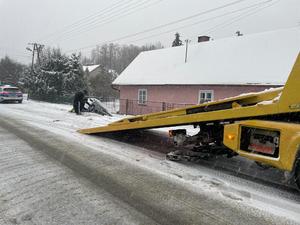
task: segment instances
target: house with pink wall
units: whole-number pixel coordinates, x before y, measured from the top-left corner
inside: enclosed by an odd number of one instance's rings
[[[114,87],[120,91],[120,113],[134,115],[160,111],[188,106],[210,101],[214,101],[238,95],[245,93],[263,91],[267,89],[284,85],[289,74],[295,59],[300,49],[300,28],[293,28],[281,30],[227,38],[211,41],[202,42],[188,46],[187,55],[186,54],[186,46],[182,46],[151,51],[143,52],[127,67],[113,83]]]

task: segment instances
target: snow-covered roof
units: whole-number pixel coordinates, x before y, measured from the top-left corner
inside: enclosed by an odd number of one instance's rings
[[[100,66],[101,65],[91,65],[89,66],[83,66],[83,70],[86,71],[87,69],[90,73],[91,72]]]
[[[186,84],[215,84],[219,85],[230,84],[240,84],[281,85],[285,83],[300,50],[300,28],[290,28],[281,30],[267,32],[256,34],[232,37],[189,45],[187,64],[184,62],[185,54],[185,46],[176,47],[145,52],[141,53],[121,74],[113,83],[117,85],[156,85],[177,84],[181,85]]]

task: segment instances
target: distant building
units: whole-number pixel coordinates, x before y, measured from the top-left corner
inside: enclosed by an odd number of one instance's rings
[[[90,96],[91,95],[92,95],[96,97],[101,98],[102,101],[115,101],[118,96],[118,91],[112,88],[112,84],[113,80],[115,80],[118,75],[116,71],[112,69],[108,69],[101,65],[90,65],[88,66],[83,66],[83,69],[85,73],[85,77],[88,83]]]
[[[187,63],[184,62],[185,54],[185,46],[142,52],[120,75],[112,84],[120,90],[120,113],[127,114],[140,114],[154,112],[196,104],[208,101],[212,101],[234,96],[244,93],[262,91],[272,87],[276,87],[284,85],[292,67],[295,59],[300,49],[300,28],[289,29],[235,37],[226,38],[212,41],[207,41],[208,37],[201,37],[206,41],[189,46]]]
[[[93,77],[100,73],[101,71],[100,63],[99,65],[95,65],[83,66],[83,71],[85,72],[86,76]]]
[[[86,76],[89,76],[87,77],[92,78],[100,74],[104,68],[103,67],[103,66],[99,64],[100,65],[95,65],[83,66],[83,71],[85,72]],[[118,74],[115,70],[111,69],[107,69],[107,72],[115,79],[118,75]]]

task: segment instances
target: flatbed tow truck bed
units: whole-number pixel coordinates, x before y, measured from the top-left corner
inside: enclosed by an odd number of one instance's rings
[[[300,141],[300,59],[300,53],[297,58],[284,87],[271,89],[261,92],[248,94],[217,101],[179,109],[130,117],[117,121],[106,126],[83,129],[79,130],[80,133],[87,134],[94,134],[131,131],[141,129],[146,129],[177,126],[184,125],[193,125],[200,128],[199,133],[193,137],[188,137],[184,131],[171,131],[170,134],[173,138],[175,144],[193,144],[193,151],[199,155],[211,149],[211,154],[225,153],[216,149],[226,149],[227,154],[232,156],[236,154],[252,159],[261,164],[275,167],[290,172],[296,183],[300,188],[300,153],[299,149]],[[186,156],[185,153],[179,152],[172,155]]]

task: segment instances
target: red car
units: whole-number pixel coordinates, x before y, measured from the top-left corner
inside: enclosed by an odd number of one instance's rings
[[[23,99],[23,95],[21,91],[16,87],[8,85],[4,85],[6,86],[0,86],[0,103],[3,102],[15,102],[22,103]]]

